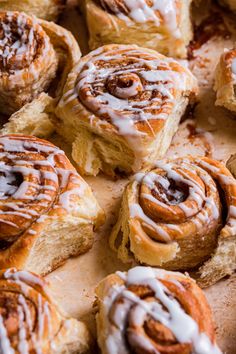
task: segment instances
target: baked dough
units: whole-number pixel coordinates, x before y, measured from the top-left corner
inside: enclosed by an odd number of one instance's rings
[[[233,154],[227,162],[227,167],[231,172],[234,176],[236,179],[236,154],[234,154],[234,156]]]
[[[3,32],[3,39],[0,43],[0,49],[3,53],[0,59],[0,114],[13,115],[10,119],[10,124],[6,124],[2,133],[13,133],[32,134],[36,131],[45,131],[44,137],[48,136],[51,132],[51,128],[44,130],[45,126],[45,119],[49,120],[47,126],[51,126],[49,116],[54,113],[54,108],[61,96],[62,90],[68,75],[73,66],[77,63],[81,55],[78,45],[72,34],[63,28],[53,23],[33,18],[22,13],[14,12],[0,12],[0,16]],[[44,118],[41,127],[38,113],[39,109]],[[25,110],[30,118],[29,124],[27,124]],[[32,120],[36,120],[34,126],[32,127]],[[29,126],[33,128],[29,132]]]
[[[195,274],[201,286],[207,286],[216,282],[223,277],[232,273],[236,267],[236,215],[234,211],[236,204],[236,181],[226,167],[217,161],[202,157],[189,157],[181,159],[157,161],[155,168],[137,174],[127,187],[124,193],[118,220],[111,233],[110,242],[111,248],[118,253],[118,257],[124,262],[131,262],[135,259],[139,263],[155,266],[160,266],[166,269],[177,270],[189,270],[197,269]],[[227,215],[226,222],[222,216]],[[224,194],[224,200],[221,199]]]
[[[32,135],[36,136],[40,138],[46,138],[50,136],[54,131],[54,127],[52,123],[52,119],[49,119],[50,116],[54,114],[54,107],[55,109],[54,101],[52,97],[45,93],[41,93],[40,95],[31,102],[25,105],[18,111],[11,115],[7,122],[0,131],[1,135],[11,134],[15,134],[19,133],[27,135]]]
[[[216,92],[216,106],[222,106],[233,112],[236,112],[236,49],[230,49],[232,50],[227,50],[221,55],[220,60],[216,68],[215,79],[215,83],[214,88]]]
[[[229,7],[229,9],[233,10],[231,11],[236,11],[236,0],[219,0],[220,3],[225,6]]]
[[[57,107],[55,124],[57,132],[65,138],[72,146],[72,156],[82,174],[95,175],[101,170],[107,174],[113,176],[120,172],[131,173],[151,164],[155,159],[163,156],[170,145],[173,136],[177,130],[179,122],[189,102],[194,100],[198,90],[197,81],[190,71],[182,66],[174,60],[166,57],[152,50],[141,48],[135,45],[107,45],[96,50],[83,57],[70,74],[64,89],[63,96]]]
[[[184,354],[200,353],[209,354],[222,354],[215,341],[214,325],[210,308],[203,293],[194,280],[181,274],[148,267],[136,267],[131,269],[126,273],[120,272],[110,275],[99,284],[96,290],[98,306],[98,313],[96,317],[97,324],[98,342],[103,354],[139,354],[161,353]]]
[[[106,44],[134,44],[156,50],[165,55],[176,57],[186,58],[187,53],[186,48],[193,36],[192,30],[190,10],[192,0],[155,0],[151,1],[145,0],[136,1],[124,0],[85,0],[83,7],[85,11],[88,29],[90,38],[89,43],[90,49],[94,49]]]
[[[78,174],[65,155],[63,151],[46,141],[31,136],[15,135],[0,136],[1,167],[0,180],[0,268],[15,267],[32,271],[43,275],[49,273],[71,256],[76,256],[85,252],[92,247],[94,236],[93,229],[99,226],[104,220],[104,215],[97,202],[89,186]]]
[[[51,293],[49,285],[44,279],[32,273],[14,268],[3,270],[0,271],[0,303],[1,353],[10,354],[26,354],[30,353],[53,354],[70,354],[74,353],[81,354],[87,352],[92,343],[90,334],[85,324],[75,319],[67,318],[61,311],[56,304]]]
[[[65,0],[0,0],[0,10],[9,11],[15,11],[24,12],[30,15],[34,15],[40,18],[45,19],[49,21],[56,21],[58,17],[64,6],[63,5],[65,4]]]

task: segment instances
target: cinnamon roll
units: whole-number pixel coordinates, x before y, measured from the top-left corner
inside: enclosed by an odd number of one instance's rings
[[[77,43],[73,36],[65,29],[51,22],[43,21],[19,12],[0,11],[0,114],[10,115],[17,112],[17,115],[10,118],[11,124],[6,126],[7,133],[25,133],[24,128],[27,129],[27,121],[25,113],[25,109],[30,110],[31,120],[30,125],[37,126],[41,121],[34,109],[37,104],[37,99],[41,101],[42,106],[41,113],[48,116],[53,111],[52,107],[60,98],[65,81],[70,70],[80,58],[80,51]],[[23,124],[18,123],[23,119]]]
[[[49,21],[55,21],[57,20],[59,15],[63,9],[65,4],[66,0],[10,0],[0,0],[0,10],[9,11],[14,11],[25,12],[25,13],[30,15],[34,15],[40,18],[45,19]]]
[[[83,4],[90,37],[89,44],[90,48],[94,49],[102,45],[114,43],[121,44],[135,44],[152,49],[156,50],[163,54],[168,56],[185,58],[187,54],[186,48],[193,36],[192,32],[191,17],[190,9],[192,0],[150,0],[141,0],[137,1],[123,0],[85,0]]]
[[[48,285],[44,279],[30,272],[18,270],[14,268],[0,271],[0,349],[1,353],[6,354],[22,353],[26,354],[31,353],[51,354],[74,353],[86,353],[91,343],[90,335],[84,323],[78,321],[74,319],[68,319],[61,313],[52,299]]]
[[[136,174],[134,178],[127,187],[124,193],[119,218],[112,232],[110,239],[110,246],[115,250],[122,261],[128,262],[134,258],[137,262],[153,266],[161,266],[167,269],[176,270],[195,270],[195,274],[201,286],[207,286],[232,273],[236,267],[236,181],[226,167],[219,162],[209,158],[199,157],[187,157],[174,160],[158,160],[153,169]]]
[[[104,215],[94,197],[90,188],[78,174],[67,158],[64,152],[49,142],[31,136],[13,135],[0,136],[0,268],[16,267],[22,269],[33,271],[39,274],[45,274],[50,272],[71,256],[75,256],[85,252],[93,245],[93,229],[103,222]]]
[[[215,79],[215,83],[214,88],[216,92],[216,106],[222,106],[228,109],[233,112],[236,112],[236,49],[230,49],[232,50],[227,50],[221,55],[220,60],[216,68]]]
[[[78,165],[79,171],[84,174],[97,175],[100,169],[111,176],[119,172],[131,173],[149,164],[154,160],[163,156],[170,145],[172,137],[177,130],[180,119],[190,101],[194,99],[198,89],[196,79],[188,70],[172,59],[166,57],[154,51],[133,45],[109,45],[100,48],[83,57],[70,74],[64,89],[64,93],[56,110],[57,119],[55,125],[58,133],[64,136],[72,146],[72,157]]]
[[[163,354],[191,354],[196,353],[203,354],[219,354],[223,352],[216,345],[214,327],[210,308],[202,291],[192,279],[181,274],[148,267],[135,267],[126,273],[118,272],[107,277],[98,285],[96,292],[98,299],[98,313],[96,318],[97,322],[98,342],[103,354],[144,354],[148,353]]]

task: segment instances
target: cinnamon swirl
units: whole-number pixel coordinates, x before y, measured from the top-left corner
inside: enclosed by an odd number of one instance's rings
[[[72,146],[72,155],[81,173],[95,175],[101,170],[110,175],[114,175],[118,171],[130,173],[150,164],[154,160],[163,156],[168,148],[174,134],[177,130],[179,121],[189,102],[194,99],[198,89],[196,79],[188,70],[172,59],[166,57],[154,51],[136,46],[116,45],[109,45],[100,48],[83,57],[70,74],[64,89],[64,93],[56,110],[57,119],[55,123],[57,132],[65,137]]]
[[[135,44],[152,49],[156,50],[165,55],[184,58],[187,54],[186,47],[192,38],[192,30],[190,9],[192,0],[141,0],[137,1],[123,0],[85,0],[83,6],[85,12],[90,38],[89,45],[92,50],[102,45],[114,43],[121,44]]]
[[[236,95],[235,91],[236,87],[236,49],[230,49],[232,50],[227,50],[222,54],[219,62],[216,69],[215,78],[215,83],[214,88],[216,92],[216,106],[222,106],[228,109],[233,112],[236,112]]]
[[[62,89],[68,74],[71,69],[80,57],[80,50],[74,38],[68,31],[57,25],[18,12],[0,11],[0,113],[9,116],[17,111],[17,115],[10,118],[11,124],[6,126],[4,133],[25,133],[24,126],[27,130],[27,119],[25,113],[25,106],[30,110],[31,120],[30,125],[35,125],[40,124],[42,114],[47,115],[52,111],[52,107],[60,98]],[[42,105],[40,118],[34,113],[38,98]],[[23,121],[23,128],[20,124],[19,121]],[[19,109],[23,109],[18,113]],[[20,130],[16,129],[20,126]]]
[[[39,274],[45,274],[50,272],[71,256],[78,255],[88,250],[93,245],[93,228],[103,222],[103,214],[94,197],[90,188],[78,174],[62,151],[47,141],[30,136],[14,135],[0,136],[0,268],[14,267],[34,271]]]
[[[83,353],[88,350],[91,341],[90,336],[85,324],[74,319],[66,319],[61,313],[52,299],[48,285],[45,280],[34,274],[26,271],[16,270],[14,267],[9,269],[0,271],[0,349],[1,353],[6,354],[22,353],[27,354],[32,353],[51,354],[74,353]]]
[[[151,353],[160,354],[191,354],[196,353],[203,354],[218,354],[222,353],[216,344],[215,339],[214,327],[210,308],[203,293],[193,280],[181,274],[148,267],[136,267],[126,273],[118,272],[107,277],[99,284],[96,290],[99,311],[97,315],[98,342],[103,354],[147,354]]]
[[[184,270],[197,270],[196,275],[202,287],[214,283],[226,275],[231,274],[236,267],[236,181],[226,167],[217,161],[202,157],[187,157],[182,159],[158,161],[153,170],[138,173],[127,187],[124,193],[119,218],[111,234],[110,243],[111,247],[118,252],[118,256],[122,261],[127,262],[134,258],[138,262],[154,266],[160,266],[173,270],[179,269]]]

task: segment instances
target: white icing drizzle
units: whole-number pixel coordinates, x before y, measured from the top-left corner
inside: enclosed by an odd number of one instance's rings
[[[3,34],[0,40],[0,53],[3,69],[0,73],[0,78],[7,76],[9,81],[13,83],[17,79],[19,85],[24,83],[25,70],[27,70],[27,75],[37,82],[40,76],[40,72],[38,69],[40,60],[45,60],[47,64],[47,57],[51,52],[52,49],[49,38],[39,25],[35,17],[28,17],[26,14],[22,13],[17,14],[9,11],[3,16],[5,16],[1,23],[1,27]],[[40,46],[35,43],[39,42],[40,36]],[[21,63],[24,63],[25,67],[23,67]],[[16,27],[13,31],[14,26],[14,22]],[[14,61],[11,60],[14,56]],[[28,69],[30,66],[30,72]]]
[[[1,353],[4,354],[14,354],[14,351],[12,347],[11,346],[10,340],[9,340],[5,326],[3,320],[3,318],[0,314],[0,345]]]
[[[0,222],[18,228],[18,218],[22,219],[31,234],[35,234],[35,230],[30,230],[29,227],[33,222],[38,220],[51,209],[61,207],[68,211],[77,208],[74,197],[78,198],[83,196],[87,186],[78,175],[74,169],[68,169],[63,161],[65,158],[65,153],[58,148],[29,138],[26,139],[17,137],[15,138],[4,136],[0,138],[0,179]],[[19,186],[15,185],[16,176],[21,176],[22,181],[20,181]],[[16,224],[11,216],[16,216]],[[22,157],[23,153],[25,157],[24,161]]]
[[[37,303],[35,304],[37,312],[35,315],[36,325],[34,322],[30,308],[27,302],[27,298],[30,304],[30,291],[37,291],[36,286],[42,288],[45,294],[45,282],[37,276],[27,271],[18,271],[12,267],[6,271],[2,276],[8,281],[13,282],[19,286],[22,293],[19,293],[17,300],[18,304],[17,308],[18,322],[18,336],[17,349],[20,354],[28,354],[34,349],[36,354],[42,354],[42,345],[44,340],[48,340],[50,346],[54,346],[54,337],[55,333],[53,333],[52,321],[50,304],[42,294],[38,292]],[[11,346],[11,340],[4,325],[4,318],[0,315],[0,352],[3,354],[14,354],[15,350]],[[45,329],[46,331],[46,338],[45,335]]]
[[[230,174],[228,173],[224,173],[221,169],[206,162],[207,161],[198,160],[199,163],[205,168],[211,172],[214,173],[218,174],[219,182],[223,185],[225,184],[227,188],[231,186],[233,187],[236,186],[236,181],[234,177]],[[230,199],[229,203],[233,203],[228,205],[228,210],[227,221],[225,227],[229,233],[233,236],[236,232],[236,218],[235,209],[236,205],[235,200],[235,196],[231,195],[230,194]]]
[[[198,230],[201,230],[204,225],[209,224],[214,220],[219,219],[219,211],[215,195],[217,191],[216,185],[213,178],[208,172],[204,170],[204,165],[209,168],[212,166],[201,160],[201,167],[193,164],[186,158],[179,163],[162,161],[156,162],[156,168],[165,173],[165,178],[155,170],[145,173],[139,173],[134,176],[133,194],[143,185],[146,185],[150,191],[154,190],[157,197],[155,197],[151,194],[146,194],[142,193],[138,196],[151,202],[165,210],[174,216],[178,213],[174,207],[181,209],[185,216],[184,225],[188,222],[193,223]],[[167,243],[171,241],[171,231],[174,230],[178,235],[182,235],[182,224],[155,222],[150,216],[146,215],[140,204],[133,202],[129,207],[131,218],[138,218],[141,222],[143,226],[145,225],[156,231],[157,234],[162,241]],[[187,187],[187,193],[186,197],[182,202],[181,197],[182,193],[177,189],[172,190],[170,186],[170,180],[175,181],[176,185],[180,185]],[[186,172],[187,171],[198,175],[203,183],[203,187]],[[232,224],[232,218],[236,216],[233,212],[235,210],[229,207],[229,216]],[[167,194],[173,197],[176,202],[174,204],[167,198]],[[236,183],[232,177],[228,183]],[[158,188],[159,184],[163,188]],[[207,185],[208,190],[204,189]]]
[[[205,333],[201,332],[196,321],[186,313],[177,299],[173,297],[169,291],[159,279],[166,279],[171,282],[171,275],[175,281],[175,275],[180,273],[174,273],[148,267],[136,267],[125,273],[117,272],[117,275],[124,281],[124,285],[113,285],[110,290],[108,295],[104,300],[104,304],[107,318],[112,317],[112,327],[108,328],[105,334],[107,351],[113,354],[129,354],[126,344],[125,329],[128,320],[130,325],[129,332],[129,342],[136,347],[137,345],[144,350],[157,354],[159,353],[152,341],[142,336],[142,332],[134,332],[132,328],[143,326],[148,316],[170,329],[173,334],[179,343],[192,343],[192,354],[220,354],[221,352],[217,345],[211,342],[210,338]],[[126,288],[131,285],[140,285],[147,286],[153,290],[156,301],[146,301],[141,299],[134,293]],[[113,309],[113,304],[117,300],[116,309]],[[184,288],[180,286],[181,291],[185,291]],[[180,283],[173,281],[176,286]],[[124,300],[119,302],[119,299],[126,299]]]
[[[33,330],[33,324],[30,311],[26,301],[24,297],[20,294],[19,297],[18,301],[22,308],[25,315],[25,318],[26,324],[30,333],[30,337],[32,341],[36,354],[41,354],[42,352],[40,345],[40,343],[36,337],[36,333]]]
[[[160,226],[153,221],[147,216],[146,216],[141,207],[139,204],[132,204],[130,207],[130,217],[132,218],[139,217],[145,223],[146,221],[147,225],[149,225],[160,235],[162,240],[167,243],[171,241],[170,235]]]
[[[4,274],[4,278],[11,281],[21,283],[31,284],[34,286],[36,285],[42,288],[44,288],[45,284],[44,280],[37,276],[31,273],[26,271],[20,270],[19,271],[14,268],[9,268]]]
[[[179,12],[176,6],[176,0],[153,0],[151,5],[148,4],[146,0],[123,0],[123,3],[128,11],[128,15],[125,14],[116,10],[115,13],[117,17],[121,19],[126,21],[128,25],[131,25],[130,20],[139,23],[154,22],[157,27],[165,26],[168,31],[176,38],[180,38],[181,34],[178,22],[178,18]],[[105,9],[107,3],[101,0],[101,3]]]
[[[75,99],[77,99],[99,118],[101,117],[99,124],[105,124],[106,122],[102,117],[108,117],[121,135],[123,135],[129,140],[136,137],[147,134],[136,129],[136,122],[146,122],[152,132],[152,128],[149,121],[155,119],[166,120],[173,108],[174,102],[174,96],[179,92],[184,94],[187,88],[188,82],[192,75],[188,70],[181,67],[177,62],[170,58],[160,57],[153,54],[147,53],[135,46],[125,46],[121,45],[109,50],[103,47],[91,52],[78,68],[78,75],[76,84],[74,88],[66,92],[60,102],[60,105],[65,105]],[[136,145],[137,150],[137,142],[130,142]],[[174,63],[176,69],[172,69]],[[76,111],[76,104],[74,108]]]
[[[19,328],[19,336],[18,349],[19,353],[24,354],[30,353],[29,352],[29,348],[27,340],[27,334],[26,329],[24,323],[24,315],[23,310],[21,306],[18,306],[18,310]]]
[[[236,59],[235,57],[232,61],[232,72],[235,77],[236,75]]]

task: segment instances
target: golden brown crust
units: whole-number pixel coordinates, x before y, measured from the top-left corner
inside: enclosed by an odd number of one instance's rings
[[[93,244],[93,225],[100,224],[103,220],[103,216],[90,189],[86,183],[78,174],[65,155],[63,151],[46,141],[30,136],[14,135],[0,136],[1,165],[0,210],[0,241],[0,268],[12,266],[18,267],[22,269],[29,268],[28,260],[37,241],[50,224],[54,225],[54,230],[58,229],[58,235],[63,227],[68,227],[66,232],[70,232],[69,227],[71,219],[72,230],[87,224],[90,231],[83,239],[77,241],[81,252],[85,252]],[[51,265],[50,271],[62,261],[66,259],[61,249],[62,257],[54,259],[52,254],[50,258]],[[55,237],[51,230],[44,237]],[[42,243],[40,253],[46,252]],[[75,254],[72,249],[70,256]]]
[[[236,154],[232,155],[231,156],[227,162],[227,167],[231,172],[234,176],[236,179]]]
[[[64,132],[69,142],[73,143],[75,149],[77,145],[76,139],[78,134],[82,135],[81,131],[85,130],[84,134],[94,134],[91,143],[94,147],[97,163],[101,165],[100,169],[106,172],[110,169],[111,174],[117,168],[129,173],[132,169],[136,171],[145,164],[149,164],[155,154],[163,155],[170,143],[172,137],[177,128],[180,118],[190,99],[196,95],[198,89],[196,80],[190,72],[175,61],[152,50],[141,48],[137,46],[113,45],[107,45],[96,50],[83,57],[70,74],[64,89],[64,94],[55,112],[59,118],[56,122],[58,133]],[[130,155],[131,163],[127,167],[120,161],[116,163],[115,159],[120,160],[119,156],[105,156],[105,151],[111,149],[112,144],[118,155],[122,148],[124,153]],[[91,174],[87,168],[93,161],[93,157],[88,156],[87,167],[81,160],[76,161],[81,172]],[[96,137],[101,140],[96,142]],[[83,154],[88,154],[88,149]],[[96,174],[97,170],[91,173]],[[86,140],[90,140],[89,135]],[[73,153],[73,157],[77,154]]]
[[[24,12],[30,15],[34,15],[37,17],[50,21],[55,21],[57,20],[59,15],[62,11],[64,7],[66,0],[20,0],[22,1],[14,0],[0,0],[0,10],[9,11],[15,11]]]
[[[232,50],[227,50],[221,55],[220,60],[216,68],[214,89],[216,92],[216,105],[224,107],[236,113],[236,97],[235,93],[236,81],[236,49],[230,49]]]
[[[19,271],[15,268],[11,268],[6,270],[1,270],[0,275],[0,317],[1,339],[1,343],[6,353],[22,353],[22,351],[34,354],[39,352],[43,354],[63,353],[67,348],[69,354],[71,352],[68,345],[72,345],[81,353],[88,349],[90,342],[90,337],[87,329],[83,323],[70,319],[67,320],[59,311],[55,304],[52,300],[49,291],[48,285],[45,280],[32,273],[24,271]],[[78,338],[75,340],[73,331],[77,333]]]
[[[201,350],[206,350],[206,353],[217,353],[218,349],[215,344],[215,337],[214,328],[211,311],[204,295],[201,290],[191,278],[188,278],[179,273],[169,272],[160,269],[141,267],[137,267],[130,270],[128,274],[122,273],[113,274],[104,279],[97,287],[96,292],[98,299],[97,329],[98,333],[98,341],[103,354],[108,354],[114,351],[127,354],[132,353],[146,353],[157,352],[161,354],[190,354],[196,349],[195,345],[200,345],[202,332],[206,336],[211,344],[208,349],[202,345]],[[191,337],[186,340],[184,331],[189,330],[189,326],[190,322],[196,326],[199,338],[197,343],[192,343]],[[168,323],[168,318],[172,318],[175,323],[176,327],[172,326],[171,322]],[[177,328],[181,328],[183,335],[179,337]],[[181,309],[177,316],[176,309]]]
[[[145,0],[138,3],[134,3],[123,0],[86,0],[82,2],[82,8],[85,13],[90,36],[89,45],[92,50],[102,45],[114,43],[121,44],[135,44],[159,51],[163,54],[174,57],[186,57],[186,47],[192,37],[192,31],[190,17],[190,10],[191,0],[186,0],[182,1],[176,0],[169,0],[163,3],[163,1],[154,1]],[[164,10],[167,5],[168,11]]]
[[[22,13],[14,12],[0,12],[0,24],[1,35],[5,40],[1,42],[0,49],[2,54],[0,58],[0,109],[2,114],[11,114],[18,110],[25,104],[32,101],[41,92],[48,89],[50,82],[55,78],[58,64],[58,58],[49,38],[43,29],[36,21]]]
[[[11,124],[6,124],[4,128],[4,132],[11,133],[27,133],[27,126],[24,130],[25,122],[20,126],[19,121],[26,121],[24,113],[25,104],[28,104],[27,110],[31,112],[31,120],[35,119],[35,125],[31,132],[41,130],[40,123],[36,113],[37,99],[40,99],[41,113],[44,114],[44,123],[46,118],[50,124],[50,115],[54,113],[55,106],[61,96],[64,85],[68,75],[72,68],[78,61],[81,55],[80,50],[76,41],[72,34],[65,29],[53,23],[38,19],[28,16],[23,13],[4,11],[0,12],[5,22],[3,34],[1,35],[6,36],[7,44],[4,40],[0,46],[3,53],[0,70],[0,113],[10,114],[16,112],[17,116],[11,117]],[[49,131],[45,131],[45,137],[49,135]],[[28,126],[32,125],[31,121]]]
[[[217,161],[207,158],[199,157],[189,157],[181,159],[158,161],[155,169],[138,174],[127,187],[123,197],[119,218],[112,232],[110,240],[111,247],[118,252],[118,257],[127,262],[134,257],[138,262],[154,266],[162,266],[168,269],[192,269],[201,267],[199,272],[200,282],[205,286],[215,282],[226,275],[232,273],[236,266],[235,228],[236,220],[235,214],[236,198],[236,181],[226,167]],[[122,242],[117,242],[120,232],[122,236]],[[226,221],[224,217],[225,213],[228,215]],[[225,257],[221,257],[224,249]]]

